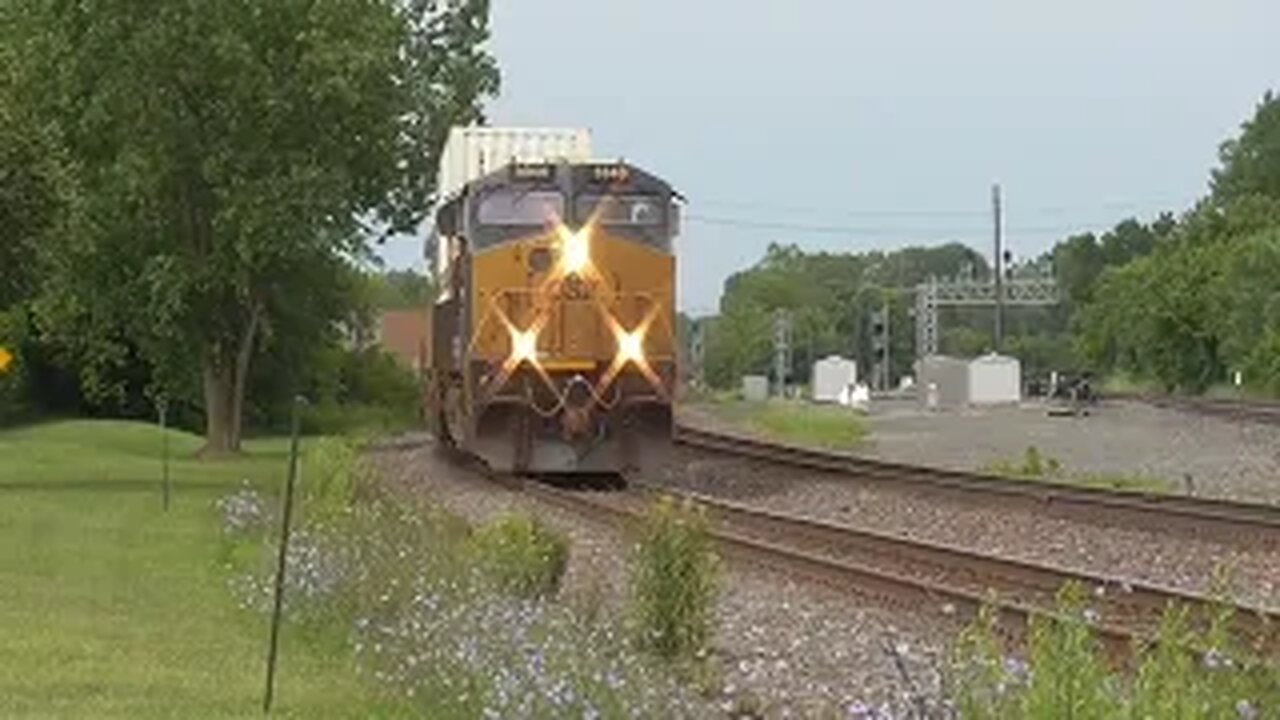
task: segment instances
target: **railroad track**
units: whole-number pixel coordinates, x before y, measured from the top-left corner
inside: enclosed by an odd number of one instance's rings
[[[1280,550],[1280,506],[1246,503],[1181,495],[1093,488],[1050,482],[1017,480],[998,476],[890,462],[766,441],[756,438],[678,424],[675,431],[676,444],[794,467],[839,473],[877,482],[911,484],[928,490],[981,496],[986,501],[1061,516],[1079,522],[1130,527],[1203,538],[1245,546]]]
[[[1280,403],[1273,402],[1223,399],[1199,397],[1187,397],[1121,393],[1106,396],[1112,399],[1141,402],[1158,407],[1179,410],[1196,414],[1269,424],[1280,424]]]
[[[713,536],[724,553],[867,598],[890,608],[933,613],[960,622],[971,621],[985,604],[996,612],[998,632],[1012,645],[1023,644],[1031,618],[1052,616],[1058,613],[1056,595],[1066,582],[1077,582],[1088,593],[1085,613],[1114,659],[1130,658],[1135,641],[1154,637],[1164,611],[1172,603],[1189,608],[1193,621],[1204,627],[1222,608],[1216,600],[1180,591],[986,555],[963,549],[772,512],[700,494],[634,484],[628,493],[582,493],[526,482],[525,491],[549,503],[592,517],[629,521],[642,514],[652,495],[661,494],[694,504],[707,512]],[[1242,644],[1269,655],[1280,650],[1280,613],[1238,605],[1232,627]]]

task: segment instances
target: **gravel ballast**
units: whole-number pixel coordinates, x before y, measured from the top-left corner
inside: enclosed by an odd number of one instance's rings
[[[795,514],[922,540],[965,547],[1000,556],[1063,567],[1122,580],[1138,581],[1202,593],[1213,590],[1216,573],[1226,570],[1235,599],[1255,606],[1280,607],[1280,554],[1273,548],[1250,548],[1144,530],[1081,523],[1036,512],[988,506],[979,496],[935,493],[916,487],[780,466],[681,447],[667,469],[655,473],[648,479],[691,490],[744,501],[782,513]],[[993,440],[996,429],[970,426],[949,431],[963,437],[951,438],[941,429],[937,438],[925,440],[925,419],[918,421],[916,442],[938,455],[880,452],[877,457],[903,462],[973,470],[972,461],[942,462],[947,447],[960,447],[970,433],[974,443],[984,437],[985,453],[1005,452],[999,441],[1014,446],[1036,441]],[[716,424],[701,413],[685,413],[685,422]],[[907,443],[903,436],[884,444]],[[880,438],[881,428],[875,424],[874,437]],[[946,428],[944,420],[933,420],[941,428]]]
[[[1251,502],[1280,503],[1280,426],[1198,414],[1134,402],[1106,401],[1092,408],[1086,417],[1050,417],[1046,406],[1041,403],[947,412],[927,412],[911,402],[887,401],[876,404],[868,421],[872,432],[869,441],[855,452],[880,459],[973,471],[999,460],[1017,460],[1032,445],[1044,456],[1058,459],[1068,472],[1080,474],[1138,474],[1164,480],[1181,493],[1189,476],[1196,494]]]
[[[887,703],[901,709],[909,695],[909,685],[924,693],[936,694],[939,681],[936,672],[945,641],[958,629],[941,618],[927,614],[895,611],[805,582],[795,582],[780,573],[734,562],[727,567],[717,612],[716,652],[723,692],[718,704],[727,712],[737,709],[763,709],[769,717],[868,717],[871,709]],[[547,505],[481,477],[475,470],[460,466],[424,441],[377,448],[370,455],[381,476],[395,487],[419,493],[476,523],[507,511],[531,512],[570,537],[572,550],[562,590],[566,597],[601,597],[615,612],[624,610],[626,539],[608,520],[596,521]],[[904,661],[906,679],[895,662],[895,654]]]

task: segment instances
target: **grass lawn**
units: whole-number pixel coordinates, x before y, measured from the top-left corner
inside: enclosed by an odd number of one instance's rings
[[[868,435],[864,419],[849,408],[815,404],[798,401],[775,400],[752,402],[734,399],[714,402],[705,405],[714,415],[725,421],[769,438],[784,442],[834,449],[852,449]]]
[[[277,490],[286,469],[286,443],[280,440],[250,441],[246,458],[210,464],[192,459],[200,439],[180,432],[169,433],[175,491],[171,511],[162,511],[159,481],[161,435],[153,425],[107,421],[64,421],[0,432],[0,718],[213,718],[261,716],[267,621],[239,608],[227,585],[228,571],[219,563],[220,519],[213,502],[246,479],[268,493]],[[292,637],[285,627],[274,714],[285,717],[379,717],[388,715],[368,686],[355,678],[347,654],[335,644],[327,652],[321,643]]]

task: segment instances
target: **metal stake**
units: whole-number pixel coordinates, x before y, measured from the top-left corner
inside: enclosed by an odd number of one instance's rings
[[[159,419],[162,438],[162,486],[163,508],[166,513],[170,507],[171,487],[169,461],[169,437],[167,431],[167,397],[161,396],[158,400]]]
[[[281,525],[281,533],[277,568],[274,588],[275,592],[267,664],[266,686],[263,709],[265,713],[269,713],[272,704],[282,610],[288,541],[289,541],[294,488],[298,469],[298,458],[300,423],[300,409],[304,399],[298,396],[295,400],[292,416],[289,463],[285,491]]]

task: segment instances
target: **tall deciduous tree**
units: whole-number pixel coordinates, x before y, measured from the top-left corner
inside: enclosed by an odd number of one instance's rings
[[[1280,98],[1268,90],[1258,105],[1252,118],[1242,124],[1240,135],[1222,143],[1219,152],[1221,167],[1213,172],[1211,183],[1214,199],[1220,202],[1235,199],[1252,194],[1262,195],[1280,200]]]
[[[121,327],[155,367],[160,386],[170,389],[190,382],[195,367],[206,416],[206,450],[215,454],[238,450],[249,366],[263,337],[288,337],[295,326],[341,319],[340,305],[328,291],[344,260],[366,252],[368,221],[382,216],[395,228],[409,227],[426,211],[434,177],[426,170],[449,126],[480,119],[480,102],[497,88],[497,69],[480,47],[487,35],[487,1],[446,3],[354,0],[253,0],[137,2],[133,0],[88,0],[76,3],[35,0],[9,12],[22,28],[26,78],[46,84],[42,117],[55,126],[82,183],[88,221],[59,248],[55,291],[44,305],[53,327],[97,330],[103,337]]]

